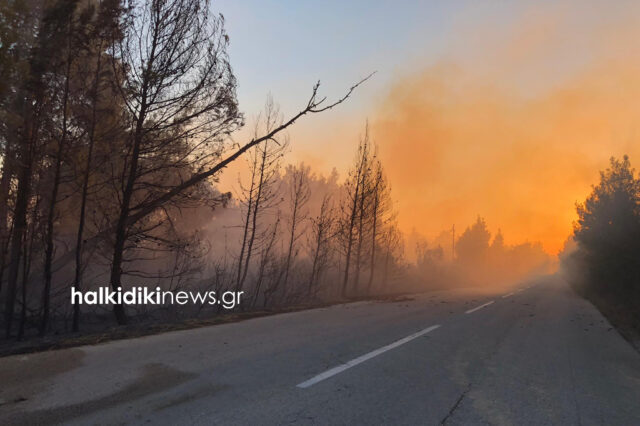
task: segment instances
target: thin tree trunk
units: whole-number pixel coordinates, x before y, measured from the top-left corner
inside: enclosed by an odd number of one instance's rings
[[[82,255],[83,253],[84,231],[89,182],[93,154],[95,139],[95,133],[97,114],[98,91],[101,68],[102,50],[102,42],[98,47],[98,55],[96,65],[96,70],[92,92],[92,113],[89,132],[88,149],[83,179],[81,198],[81,203],[76,242],[75,263],[75,273],[72,287],[76,290],[80,290],[83,271]],[[79,331],[80,312],[80,304],[74,304],[73,309],[72,331],[75,332]]]
[[[24,249],[23,260],[22,295],[22,306],[18,336],[18,340],[23,339],[26,322],[27,302],[27,288],[31,265],[32,253],[33,246],[35,237],[35,233],[32,226],[30,241],[27,242],[26,234],[25,233],[23,244]],[[39,198],[33,210],[34,212],[38,212]]]
[[[349,280],[349,270],[351,258],[353,242],[353,231],[355,226],[355,222],[357,213],[357,206],[359,195],[359,188],[360,170],[358,170],[356,189],[352,205],[349,224],[348,228],[347,249],[345,256],[345,266],[343,282],[342,289],[342,297],[347,297],[347,288]]]
[[[8,222],[8,205],[10,189],[10,183],[14,170],[14,156],[10,140],[5,140],[5,150],[2,163],[3,164],[2,175],[0,178],[0,295],[2,292],[2,286],[6,264],[7,249],[8,249],[10,237],[10,230]]]
[[[372,232],[372,242],[370,264],[370,272],[368,282],[367,291],[371,292],[373,282],[375,261],[376,248],[377,230],[377,222],[378,216],[379,200],[380,196],[378,192],[379,188],[379,182],[376,182],[374,196],[373,213]]]
[[[129,215],[129,211],[138,169],[138,164],[142,139],[144,118],[146,113],[146,101],[143,101],[137,121],[130,166],[123,194],[119,217],[116,228],[114,246],[110,276],[110,282],[113,290],[118,291],[122,285],[122,268],[124,248],[127,238],[127,227]],[[119,325],[123,325],[127,323],[126,313],[122,304],[114,304],[113,311]],[[143,99],[146,99],[146,87],[144,93]]]
[[[253,196],[255,184],[256,162],[254,162],[254,167],[252,168],[251,183],[249,191],[249,197],[247,207],[247,212],[245,217],[241,249],[238,261],[238,266],[236,284],[236,288],[240,288],[241,284],[240,284],[242,276],[243,264],[244,256],[247,244],[248,231],[250,226],[251,216],[253,205]]]
[[[258,213],[260,206],[264,184],[264,175],[266,166],[267,150],[267,142],[265,142],[264,151],[263,151],[260,169],[260,174],[258,187],[258,191],[256,195],[254,206],[252,220],[251,234],[248,243],[244,269],[242,277],[237,286],[236,291],[241,291],[247,275],[249,267],[249,264],[252,252],[256,234]]]
[[[54,179],[49,207],[46,232],[45,236],[46,242],[44,272],[44,287],[42,304],[43,308],[39,333],[41,336],[45,334],[49,319],[50,307],[50,297],[52,277],[52,266],[54,246],[53,238],[54,233],[55,208],[57,201],[57,197],[59,189],[62,161],[62,157],[64,152],[67,134],[68,116],[68,107],[70,75],[72,61],[71,58],[71,47],[67,46],[68,52],[62,110],[63,108],[62,133],[58,145],[54,175]]]
[[[296,194],[296,198],[294,202],[294,206],[292,214],[292,223],[287,255],[285,266],[283,286],[284,291],[286,292],[293,251],[295,239],[295,234],[297,217],[299,204],[299,200]]]
[[[313,259],[311,272],[308,287],[308,296],[310,297],[315,283],[316,273],[321,245],[322,240],[318,237],[317,243],[314,251],[314,255]]]
[[[19,328],[17,338],[17,340],[21,340],[24,335],[26,320],[27,298],[27,294],[26,287],[27,289],[28,271],[28,249],[26,241],[26,233],[23,241],[23,245],[25,253],[22,255],[23,260],[23,264],[22,266],[23,272],[21,290],[21,300],[22,304],[20,316]]]
[[[130,219],[129,215],[130,207],[138,172],[138,166],[148,105],[148,93],[155,57],[155,51],[158,45],[158,33],[156,28],[153,32],[153,38],[150,43],[152,44],[151,51],[147,65],[143,72],[144,78],[140,99],[140,109],[136,118],[136,125],[133,138],[133,146],[128,174],[125,187],[123,191],[119,217],[115,231],[115,238],[110,277],[110,282],[113,290],[116,291],[122,287],[122,267],[124,251],[124,247],[128,237],[127,233],[127,229]],[[123,304],[114,304],[113,311],[119,325],[125,325],[127,321],[125,310]]]
[[[383,278],[383,282],[385,287],[387,286],[388,276],[388,268],[390,257],[390,251],[388,248],[386,254],[385,258],[385,262]]]
[[[347,289],[349,281],[349,273],[351,261],[351,257],[353,248],[354,230],[355,229],[358,210],[358,203],[364,195],[360,190],[364,191],[364,185],[361,186],[361,180],[364,180],[364,175],[368,157],[368,127],[367,132],[359,148],[359,155],[357,163],[357,168],[356,175],[354,180],[355,184],[355,192],[351,206],[348,230],[347,249],[345,259],[345,266],[342,289],[342,296],[347,297]]]
[[[258,278],[256,283],[256,287],[254,297],[252,304],[252,307],[255,307],[257,300],[259,296],[260,289],[264,280],[264,274],[268,260],[269,260],[270,253],[276,240],[277,235],[277,231],[280,218],[278,217],[271,236],[269,243],[266,248],[263,254],[259,270]]]
[[[355,292],[357,295],[360,283],[361,259],[361,254],[364,236],[363,234],[364,228],[365,192],[365,188],[366,172],[364,172],[362,176],[362,181],[361,185],[360,198],[358,220],[358,242],[356,252],[356,266],[354,278],[354,286]]]
[[[32,168],[32,146],[36,138],[37,125],[33,122],[38,119],[31,113],[31,122],[28,117],[25,121],[29,124],[29,129],[26,129],[20,159],[20,170],[18,184],[14,217],[14,227],[11,242],[10,258],[8,274],[7,291],[5,302],[5,334],[8,339],[11,334],[15,305],[16,294],[22,249],[23,237],[26,231],[27,223],[27,211],[31,188]],[[29,109],[34,108],[29,105]]]

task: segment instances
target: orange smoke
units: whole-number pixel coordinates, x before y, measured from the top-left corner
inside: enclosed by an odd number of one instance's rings
[[[598,171],[607,166],[609,156],[630,155],[632,164],[640,164],[637,124],[640,120],[640,52],[627,30],[608,31],[603,39],[615,44],[616,50],[594,46],[586,65],[582,64],[566,78],[550,82],[535,82],[540,86],[528,91],[526,78],[518,80],[518,73],[531,64],[514,64],[514,57],[526,57],[526,51],[516,49],[512,43],[521,43],[525,49],[532,49],[532,39],[519,37],[499,54],[490,55],[495,62],[491,67],[478,63],[478,71],[469,63],[462,65],[441,64],[405,78],[393,85],[376,113],[374,133],[398,203],[400,225],[406,232],[415,227],[421,233],[432,236],[455,223],[461,229],[474,221],[477,215],[484,216],[493,231],[500,226],[508,243],[539,240],[548,252],[557,253],[570,233],[575,214],[575,203],[584,199],[598,178]],[[553,42],[535,32],[534,37],[553,51]]]
[[[367,84],[347,104],[300,124],[291,131],[292,147],[289,161],[303,161],[327,175],[335,166],[343,178],[347,173],[367,116],[392,187],[401,229],[408,235],[413,228],[432,239],[455,224],[460,233],[481,214],[494,234],[500,227],[508,244],[539,241],[549,253],[557,253],[571,232],[576,203],[584,200],[611,156],[630,155],[632,164],[640,165],[640,149],[637,126],[640,121],[640,7],[637,2],[591,2],[571,1],[563,2],[500,3],[472,2],[457,12],[447,36],[442,38],[444,58],[435,63],[433,57],[422,58],[429,66],[401,63],[383,70],[369,83],[373,86],[380,77],[383,91],[365,99]],[[391,76],[408,67],[413,67],[408,76]]]

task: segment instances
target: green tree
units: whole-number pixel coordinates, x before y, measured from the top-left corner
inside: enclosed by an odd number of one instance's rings
[[[487,252],[491,235],[487,228],[485,220],[479,216],[472,226],[468,227],[456,242],[456,252],[458,261],[463,264],[474,265],[478,264],[486,259]]]
[[[626,305],[635,306],[636,314],[640,305],[640,264],[637,259],[640,254],[640,181],[636,178],[628,157],[624,156],[622,160],[611,158],[609,168],[600,173],[600,182],[596,185],[584,203],[577,205],[578,220],[574,223],[574,238],[577,244],[577,256],[582,259],[585,276],[584,288],[601,296],[610,297]]]

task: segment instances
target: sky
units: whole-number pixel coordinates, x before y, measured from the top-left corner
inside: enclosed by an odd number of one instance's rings
[[[288,162],[304,161],[325,174],[334,167],[344,176],[368,121],[391,183],[401,229],[408,233],[413,229],[431,238],[455,223],[458,230],[472,223],[477,215],[483,216],[494,233],[500,227],[507,243],[540,241],[548,252],[556,253],[570,234],[577,203],[586,197],[610,157],[629,154],[633,165],[640,156],[636,123],[640,106],[640,6],[630,1],[378,1],[223,1],[214,2],[213,8],[224,15],[230,39],[229,57],[238,80],[238,100],[249,121],[260,111],[268,95],[272,95],[286,118],[305,104],[313,84],[320,79],[322,93],[335,98],[361,78],[376,70],[376,74],[342,106],[324,114],[307,118],[289,132],[291,145]],[[227,170],[221,184],[234,187],[242,165]]]

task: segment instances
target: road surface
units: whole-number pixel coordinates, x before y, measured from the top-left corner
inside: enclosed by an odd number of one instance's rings
[[[68,423],[73,424],[280,424],[563,425],[640,425],[640,354],[614,330],[594,308],[563,285],[550,281],[495,294],[481,294],[464,291],[441,291],[385,302],[362,302],[97,345],[0,359],[0,424]]]

